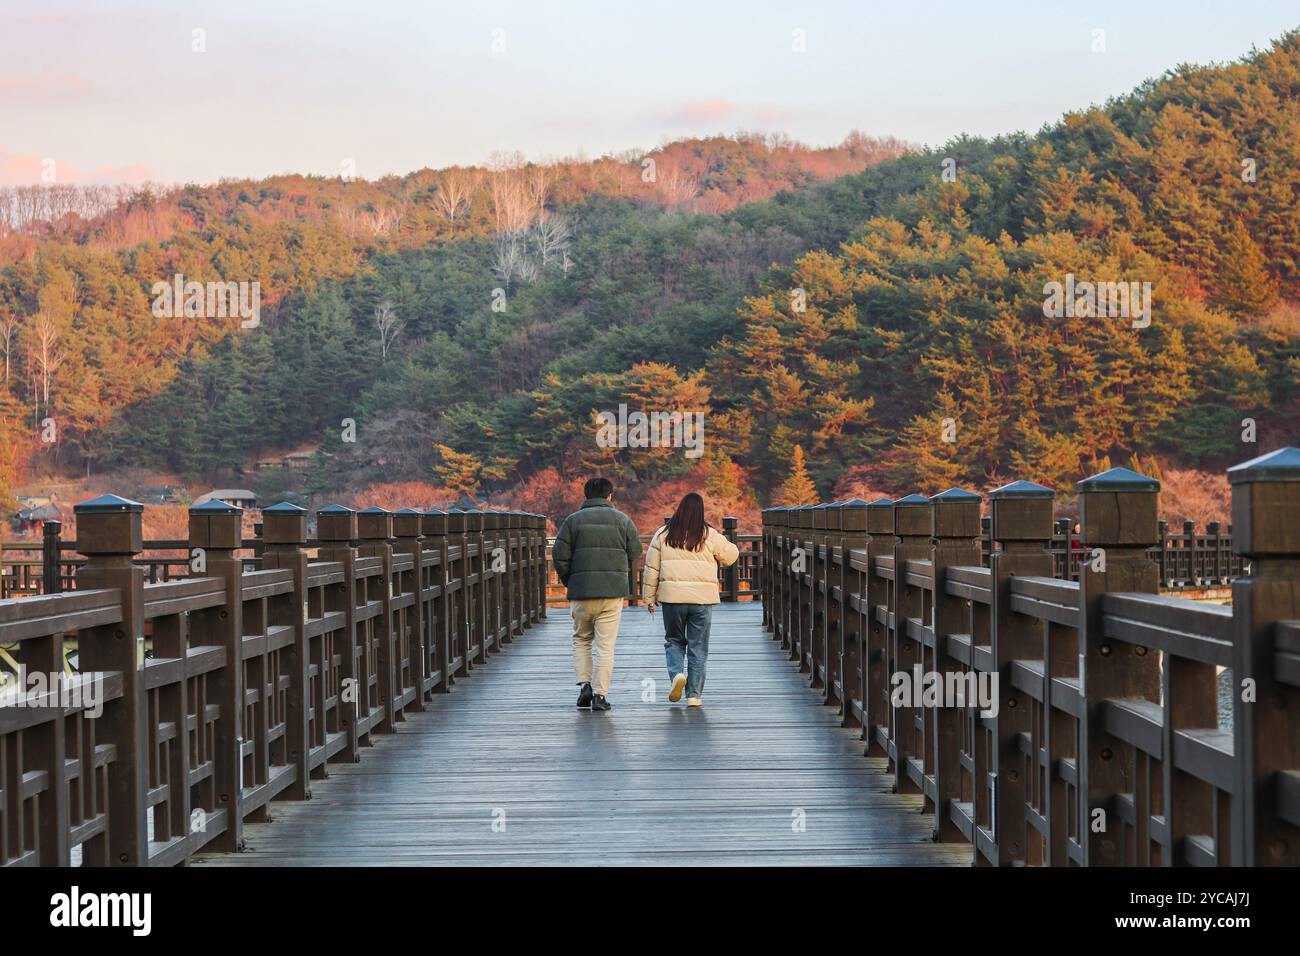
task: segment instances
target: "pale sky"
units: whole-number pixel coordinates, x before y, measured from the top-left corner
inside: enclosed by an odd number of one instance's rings
[[[484,160],[495,150],[519,150],[531,159],[595,156],[691,135],[777,129],[816,146],[839,142],[850,129],[937,145],[962,132],[983,135],[1039,128],[1069,110],[1103,102],[1180,63],[1232,60],[1300,25],[1300,4],[1259,0],[1148,2],[908,2],[904,0],[806,3],[722,0],[472,2],[468,0],[257,0],[125,2],[121,0],[0,0],[0,184],[40,182],[43,159],[53,159],[59,181],[193,181],[293,172],[338,175],[349,158],[361,178]],[[1094,30],[1104,30],[1105,52],[1093,52]]]

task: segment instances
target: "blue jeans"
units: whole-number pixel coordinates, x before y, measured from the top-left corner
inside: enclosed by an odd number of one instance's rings
[[[685,693],[687,697],[701,697],[705,683],[712,605],[666,603],[661,605],[665,629],[665,651],[670,681],[676,674],[685,673],[687,677]]]

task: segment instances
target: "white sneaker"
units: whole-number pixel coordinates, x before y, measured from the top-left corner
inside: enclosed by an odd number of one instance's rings
[[[668,696],[669,702],[676,702],[680,700],[687,681],[685,674],[679,673],[673,677],[672,684]]]
[[[687,699],[687,707],[697,707],[702,706],[702,699],[698,697],[692,697]]]

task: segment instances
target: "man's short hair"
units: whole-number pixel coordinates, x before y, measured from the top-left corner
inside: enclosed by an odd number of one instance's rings
[[[611,496],[614,489],[611,481],[604,477],[597,477],[587,480],[584,486],[584,495],[586,499],[607,498]]]

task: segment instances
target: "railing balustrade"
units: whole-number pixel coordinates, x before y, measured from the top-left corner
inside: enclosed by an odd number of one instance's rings
[[[0,600],[0,653],[16,673],[0,699],[0,865],[70,865],[75,851],[84,865],[165,865],[185,862],[195,851],[236,851],[246,822],[265,820],[272,799],[304,799],[334,763],[358,761],[373,736],[390,732],[500,650],[546,614],[545,518],[516,511],[462,512],[321,508],[314,556],[308,554],[307,511],[285,503],[265,509],[255,563],[242,554],[240,509],[216,501],[190,508],[184,577],[150,584],[140,563],[142,505],[108,494],[76,506],[80,563],[65,592]]]
[[[1229,558],[1218,530],[1172,536],[1156,519],[1159,482],[1120,468],[1081,481],[1079,533],[1053,525],[1053,491],[1021,480],[989,493],[986,518],[978,494],[956,490],[934,495],[770,509],[764,511],[762,594],[765,626],[849,727],[860,728],[866,754],[886,758],[899,791],[920,794],[936,840],[969,842],[975,865],[1300,865],[1300,450],[1286,448],[1230,469],[1235,533]],[[1233,576],[1231,608],[1158,593],[1171,580],[1222,583]]]

